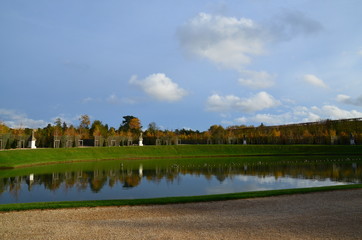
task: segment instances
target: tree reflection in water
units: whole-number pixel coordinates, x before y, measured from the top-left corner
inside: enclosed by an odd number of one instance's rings
[[[120,164],[118,168],[110,169],[98,169],[84,171],[80,170],[65,172],[57,172],[45,174],[34,174],[30,180],[29,176],[20,176],[0,178],[0,201],[1,199],[1,194],[5,192],[11,193],[15,199],[21,190],[25,183],[29,192],[36,185],[41,186],[50,191],[54,191],[63,186],[67,189],[76,189],[80,192],[90,188],[93,193],[98,193],[106,186],[114,188],[119,182],[124,189],[128,189],[138,187],[144,181],[152,182],[156,184],[163,180],[171,184],[176,180],[185,175],[192,175],[205,178],[207,180],[216,179],[220,182],[224,182],[227,178],[232,180],[235,176],[256,176],[260,178],[273,176],[276,179],[284,177],[303,179],[316,179],[321,180],[328,179],[339,182],[358,183],[362,183],[362,161],[358,160],[348,159],[338,160],[317,160],[301,162],[299,161],[289,161],[265,162],[259,161],[252,163],[234,162],[227,164],[222,163],[216,164],[203,163],[193,164],[172,164],[165,166],[144,167],[140,164],[139,167],[128,166],[124,163]]]

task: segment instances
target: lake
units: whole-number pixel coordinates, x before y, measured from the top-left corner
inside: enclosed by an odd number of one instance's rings
[[[0,170],[0,204],[13,203],[91,200],[116,199],[130,199],[181,196],[190,196],[280,189],[313,187],[362,183],[362,160],[358,157],[351,158],[345,157],[299,156],[297,157],[255,157],[221,158],[170,159],[154,160],[100,161],[40,166],[36,167],[7,170]]]

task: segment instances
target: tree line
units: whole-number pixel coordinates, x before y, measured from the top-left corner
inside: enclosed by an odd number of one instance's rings
[[[99,120],[91,121],[88,115],[82,115],[79,119],[79,125],[77,126],[67,124],[59,118],[55,120],[54,124],[49,124],[45,127],[36,129],[22,128],[10,128],[0,121],[0,149],[21,148],[29,147],[29,142],[33,133],[36,139],[36,146],[42,148],[78,147],[85,146],[123,146],[138,145],[141,137],[144,145],[209,144],[362,144],[362,118],[335,120],[326,120],[315,122],[274,126],[266,126],[262,124],[258,126],[244,126],[246,125],[224,127],[220,125],[211,125],[207,131],[202,131],[187,129],[165,130],[160,129],[155,122],[151,122],[144,131],[140,119],[131,115],[123,116],[123,120],[118,129],[111,127]]]

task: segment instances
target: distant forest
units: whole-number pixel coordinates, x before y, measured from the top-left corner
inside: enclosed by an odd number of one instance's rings
[[[138,145],[141,137],[144,145],[167,145],[190,144],[345,144],[362,144],[362,118],[347,119],[339,120],[325,120],[314,122],[273,126],[266,126],[262,124],[259,126],[230,126],[226,128],[219,125],[213,125],[206,131],[201,132],[196,130],[185,129],[167,130],[162,130],[153,122],[149,124],[147,130],[142,131],[141,121],[137,117],[131,116],[124,116],[123,120],[118,129],[111,127],[98,120],[91,122],[88,115],[82,115],[79,120],[79,126],[68,125],[59,118],[53,124],[49,124],[45,127],[36,129],[22,128],[10,128],[0,121],[0,149],[23,148],[28,148],[33,136],[36,140],[36,147],[41,148],[57,148],[91,146],[98,147],[125,146]]]

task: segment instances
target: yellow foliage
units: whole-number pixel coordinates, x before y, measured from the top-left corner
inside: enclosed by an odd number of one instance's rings
[[[131,130],[140,130],[141,128],[141,123],[139,119],[137,118],[133,118],[130,120],[129,127]]]
[[[330,130],[329,133],[331,137],[335,137],[337,134],[336,135],[336,130]]]
[[[273,137],[280,137],[281,135],[281,131],[279,130],[273,129],[272,134]]]
[[[9,127],[7,127],[4,123],[0,122],[0,134],[5,134],[9,132],[10,131]]]
[[[303,135],[303,137],[312,137],[313,136],[308,130],[304,130]]]

